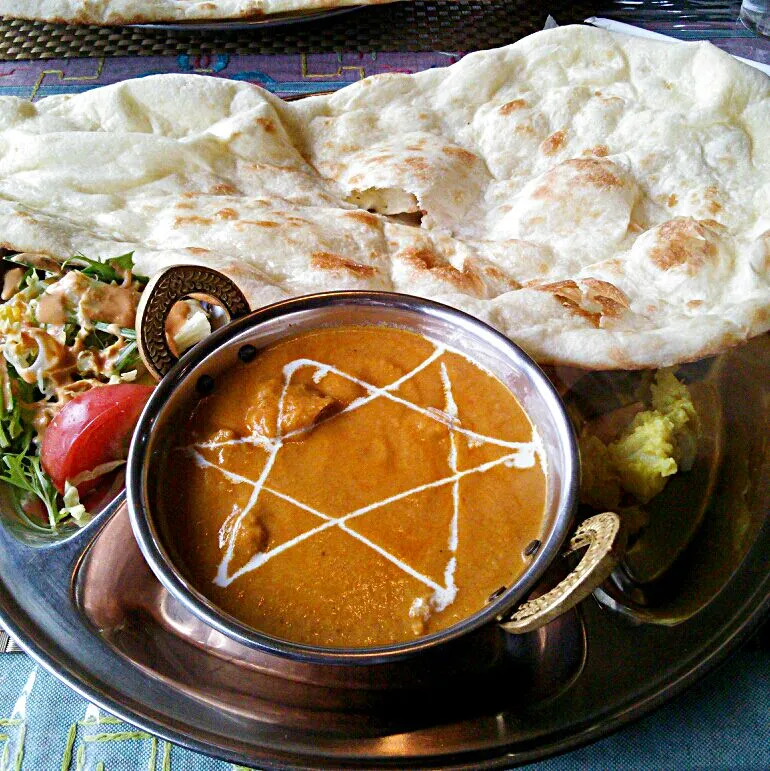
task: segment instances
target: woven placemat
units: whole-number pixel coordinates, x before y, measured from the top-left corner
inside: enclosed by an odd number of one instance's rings
[[[365,7],[344,14],[310,22],[261,29],[257,27],[239,31],[175,32],[137,28],[109,28],[49,24],[7,19],[0,21],[0,60],[44,59],[74,57],[195,55],[213,52],[233,54],[288,54],[356,51],[467,51],[507,44],[542,27],[548,13],[560,12],[562,23],[598,12],[601,4],[559,2],[534,3],[529,0],[412,0]]]
[[[401,50],[471,50],[507,42],[542,26],[546,15],[538,4],[516,0],[498,0],[479,2],[440,0],[433,2],[413,1],[360,8],[345,14],[300,24],[233,31],[185,32],[127,28],[78,27],[11,20],[0,21],[0,59],[8,60],[77,57],[194,54],[211,52],[237,54],[290,54],[311,52],[374,51]]]
[[[426,51],[468,51],[504,45],[542,28],[548,14],[554,15],[560,24],[581,21],[592,14],[641,23],[692,23],[705,15],[712,22],[736,20],[741,0],[584,0],[577,2],[555,0],[539,3],[526,0],[408,0],[403,2],[363,7],[341,15],[278,27],[193,32],[156,30],[134,27],[114,28],[47,24],[0,18],[0,60],[42,59],[80,57],[152,56],[194,55],[214,52],[222,54],[287,54],[337,52]]]

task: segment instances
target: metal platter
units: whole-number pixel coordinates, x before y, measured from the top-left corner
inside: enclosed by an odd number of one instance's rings
[[[163,22],[126,25],[132,29],[189,33],[214,32],[219,33],[234,32],[252,29],[261,29],[322,20],[361,9],[365,6],[354,5],[342,8],[318,9],[272,14],[259,19],[249,20],[230,19],[182,22]]]
[[[770,607],[770,440],[765,429],[770,417],[770,335],[719,357],[682,368],[685,379],[709,389],[718,401],[707,402],[715,446],[697,484],[681,475],[672,494],[680,503],[679,514],[671,499],[655,506],[649,518],[689,514],[682,541],[672,546],[664,524],[643,531],[628,561],[592,600],[536,633],[500,640],[496,629],[439,659],[416,663],[410,677],[390,678],[390,671],[314,669],[254,655],[194,619],[161,588],[141,558],[123,510],[104,512],[91,525],[66,540],[43,546],[22,542],[8,525],[0,528],[0,620],[41,664],[93,702],[137,726],[195,750],[263,768],[375,767],[450,768],[508,767],[544,757],[596,739],[661,704],[723,659],[762,619]],[[665,541],[666,572],[651,569],[649,553]],[[594,380],[594,398],[606,398],[600,378]],[[611,389],[622,375],[607,376]]]

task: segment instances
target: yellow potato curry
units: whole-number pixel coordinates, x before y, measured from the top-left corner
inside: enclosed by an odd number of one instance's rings
[[[325,647],[363,648],[404,642],[444,629],[476,613],[519,577],[532,559],[532,542],[543,538],[546,485],[544,465],[530,421],[512,393],[500,381],[462,355],[415,333],[389,327],[340,327],[304,334],[259,351],[244,346],[237,365],[216,377],[174,442],[164,470],[161,521],[167,548],[195,587],[224,611],[261,632],[289,641]]]

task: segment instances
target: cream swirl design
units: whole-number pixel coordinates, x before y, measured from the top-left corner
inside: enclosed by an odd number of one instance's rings
[[[337,528],[369,548],[432,591],[427,603],[419,596],[415,600],[409,615],[425,617],[432,612],[441,612],[454,602],[458,589],[455,583],[458,542],[458,521],[460,509],[460,483],[469,475],[480,475],[500,466],[511,468],[532,468],[538,461],[544,469],[543,451],[535,429],[530,442],[513,442],[476,432],[463,426],[447,366],[439,359],[446,353],[457,354],[476,367],[482,369],[457,350],[437,344],[430,355],[404,375],[383,387],[376,386],[327,363],[302,357],[288,363],[282,368],[283,384],[279,399],[275,437],[254,431],[246,437],[200,442],[180,448],[201,468],[212,469],[224,475],[231,483],[248,486],[252,489],[243,507],[234,506],[219,530],[219,547],[224,552],[212,583],[225,588],[242,576],[256,570],[271,560],[301,543],[331,528]],[[359,409],[377,399],[387,399],[445,426],[449,430],[448,475],[408,489],[337,516],[331,516],[269,486],[269,476],[278,456],[287,441],[309,433],[323,423]],[[423,491],[451,485],[453,510],[447,537],[447,559],[442,584],[418,571],[383,547],[352,528],[351,524],[356,518]],[[274,496],[318,518],[319,524],[265,551],[257,551],[237,570],[230,569],[240,528],[263,495]],[[319,383],[329,374],[338,376],[362,388],[365,393],[337,412],[312,425],[281,433],[286,395],[295,373],[305,368],[313,369],[312,381]],[[444,394],[444,410],[426,408],[401,397],[395,393],[403,384],[437,361]],[[206,457],[202,452],[240,444],[252,444],[267,452],[267,459],[257,478],[252,479],[227,469],[221,452],[217,463]],[[501,456],[465,469],[458,468],[458,443],[464,439],[470,447],[490,444],[510,450]]]

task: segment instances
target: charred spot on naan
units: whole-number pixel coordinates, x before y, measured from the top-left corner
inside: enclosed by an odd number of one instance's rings
[[[618,318],[629,308],[630,302],[628,296],[616,286],[606,281],[593,278],[584,278],[580,282],[588,301],[597,304],[601,309],[601,316],[606,317]]]
[[[508,214],[501,217],[495,228],[497,238],[518,238],[547,245],[571,255],[584,254],[584,264],[595,262],[620,244],[627,237],[634,207],[641,194],[637,184],[629,172],[609,158],[593,157],[582,157],[561,162],[528,184]]]
[[[550,156],[556,154],[559,150],[563,148],[566,142],[567,131],[565,129],[561,129],[548,136],[540,145],[540,150],[543,155]]]
[[[485,296],[485,284],[470,262],[466,261],[461,270],[456,268],[441,255],[429,248],[421,248],[407,247],[397,254],[393,260],[403,264],[415,280],[426,279],[437,282],[448,289],[479,297]]]
[[[367,279],[375,277],[379,272],[378,268],[374,266],[362,264],[333,253],[320,251],[316,251],[311,255],[310,266],[318,270],[322,270],[345,274],[356,278]]]
[[[462,269],[468,275],[472,275],[478,278],[484,285],[484,296],[490,299],[521,288],[522,284],[500,267],[491,262],[480,257],[475,257],[466,261]]]
[[[498,108],[498,112],[503,116],[507,116],[516,111],[524,109],[529,106],[528,102],[522,98],[517,98],[502,105]]]
[[[343,216],[347,219],[353,220],[359,223],[372,228],[381,228],[381,220],[376,215],[366,211],[355,210],[355,211],[344,212]]]
[[[711,183],[694,186],[687,193],[685,189],[672,192],[664,189],[653,197],[656,202],[670,209],[675,209],[675,213],[684,216],[689,216],[702,222],[713,222],[717,230],[726,227],[717,220],[725,217],[726,209],[730,209],[728,193],[716,184]]]
[[[442,153],[457,161],[462,165],[472,167],[479,163],[480,161],[479,157],[473,153],[458,146],[449,144],[442,148]]]
[[[210,192],[211,195],[226,196],[236,196],[241,195],[240,191],[236,187],[231,184],[222,182],[215,185]]]
[[[542,182],[533,193],[533,198],[548,200],[561,197],[565,183],[573,184],[579,187],[591,187],[601,190],[623,187],[624,183],[622,170],[611,161],[588,158],[569,159],[546,173]]]
[[[715,185],[708,185],[704,192],[705,204],[710,215],[717,215],[724,208],[720,200],[721,196],[718,187]]]
[[[260,117],[255,120],[256,124],[263,128],[265,132],[270,133],[275,133],[277,129],[275,123],[271,119],[267,118]]]
[[[620,318],[629,308],[629,299],[622,290],[610,283],[599,279],[587,278],[576,281],[571,279],[545,284],[529,284],[529,288],[552,294],[564,308],[587,321],[596,328],[601,327],[605,318],[614,319]]]
[[[678,217],[662,224],[654,229],[654,243],[648,254],[650,261],[661,271],[680,269],[690,274],[695,274],[716,257],[718,251],[716,243],[717,236],[713,229],[690,217]]]
[[[633,298],[631,309],[647,319],[659,314],[676,312],[692,316],[706,315],[727,296],[736,291],[736,279],[743,295],[752,291],[748,273],[737,270],[733,243],[721,233],[722,229],[719,224],[700,221],[690,217],[675,217],[641,234],[625,255],[592,264],[590,270],[592,275],[615,283]]]
[[[281,226],[278,222],[271,220],[260,220],[242,219],[234,224],[234,228],[238,231],[242,232],[251,227],[270,228],[277,228]],[[288,217],[284,222],[285,225],[289,226],[296,223],[288,222]]]
[[[212,225],[214,221],[210,218],[197,215],[191,215],[187,216],[177,216],[174,221],[174,227],[180,228],[189,225],[200,225],[205,226]]]
[[[587,149],[583,151],[583,155],[592,155],[596,157],[605,157],[610,154],[609,148],[604,144],[600,144],[593,147]]]
[[[553,131],[549,118],[535,105],[528,99],[518,97],[501,104],[479,109],[473,118],[472,130],[476,137],[476,144],[479,154],[483,157],[487,167],[494,178],[502,180],[521,175],[525,176],[530,174],[533,160],[540,155],[540,146]]]

